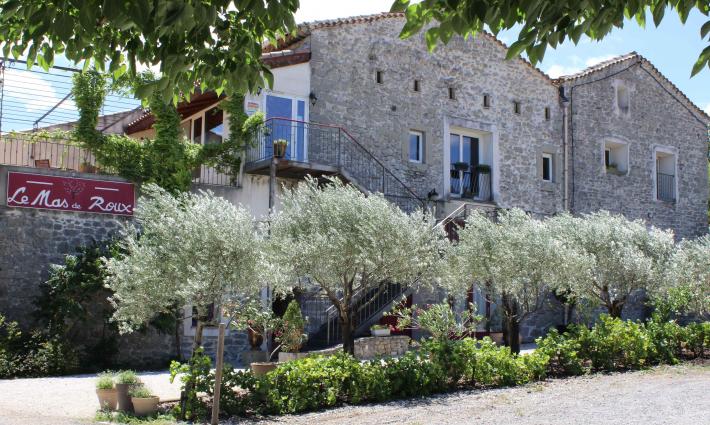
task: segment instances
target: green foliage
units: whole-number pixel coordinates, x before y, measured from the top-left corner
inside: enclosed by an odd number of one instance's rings
[[[139,385],[132,386],[129,390],[129,394],[131,397],[138,398],[148,398],[153,396],[152,392],[144,385],[143,384],[139,384]]]
[[[154,128],[157,136],[153,140],[141,141],[123,135],[104,135],[96,129],[97,120],[108,90],[107,80],[105,76],[96,72],[87,72],[74,74],[72,91],[79,111],[79,118],[75,132],[75,138],[94,154],[98,163],[103,167],[137,183],[155,183],[172,193],[188,191],[192,181],[192,171],[200,165],[199,160],[201,146],[189,142],[183,137],[180,127],[180,117],[174,104],[165,101],[157,94],[150,98],[149,106],[155,119]],[[149,80],[151,76],[143,76],[140,80]]]
[[[292,300],[288,305],[280,324],[279,328],[276,333],[276,342],[280,344],[283,351],[288,352],[298,352],[303,344],[306,340],[308,336],[304,333],[305,321],[302,315],[299,304],[296,300]]]
[[[248,117],[244,110],[244,95],[236,95],[224,101],[220,105],[229,117],[229,137],[220,144],[209,144],[202,147],[199,162],[208,164],[215,167],[219,172],[230,175],[232,184],[236,183],[245,149],[250,146],[257,127],[261,126],[264,122],[264,112],[257,112]]]
[[[591,330],[583,326],[573,326],[562,335],[552,330],[546,337],[537,339],[538,351],[550,357],[550,373],[557,376],[576,375],[593,371],[614,371],[644,368],[656,364],[675,364],[682,358],[702,357],[710,347],[710,322],[692,324],[683,327],[671,321],[663,321],[659,318],[643,323],[627,321],[603,315]]]
[[[209,380],[211,365],[211,361],[209,357],[205,355],[203,347],[199,347],[192,354],[192,356],[187,363],[180,363],[176,361],[172,361],[170,365],[170,382],[173,383],[176,377],[180,374],[180,379],[182,392],[181,403],[176,406],[173,413],[177,416],[190,420],[206,417],[208,409],[198,395],[198,393],[208,393],[213,387]]]
[[[160,65],[160,78],[154,81],[143,81],[138,88],[139,98],[149,98],[154,92],[165,100],[176,99],[184,93],[194,93],[196,81],[221,93],[225,88],[230,94],[254,91],[272,81],[271,74],[260,61],[263,42],[291,31],[295,25],[293,15],[299,4],[297,0],[278,0],[266,2],[236,2],[225,0],[175,2],[166,0],[127,2],[90,0],[74,3],[52,0],[30,0],[26,1],[5,1],[0,4],[0,43],[4,57],[26,55],[30,64],[37,62],[46,69],[53,64],[55,56],[60,54],[75,63],[83,62],[87,68],[91,61],[100,69],[106,69],[117,77],[127,73],[134,77],[141,65],[145,67]]]
[[[65,340],[56,336],[51,336],[38,330],[30,333],[23,333],[16,322],[7,322],[4,316],[0,315],[0,378],[19,377],[36,377],[50,375],[61,375],[76,372],[79,367],[79,359],[73,347]]]
[[[134,386],[141,384],[141,382],[135,371],[131,370],[124,370],[118,372],[115,379],[117,384],[125,384],[129,385]]]
[[[310,357],[286,363],[267,375],[265,386],[266,402],[269,410],[275,413],[295,413],[335,406],[343,403],[352,404],[360,404],[367,401],[382,400],[387,396],[381,384],[385,382],[382,372],[369,366],[362,366],[359,361],[343,352],[336,355],[324,357],[320,356]]]
[[[654,23],[657,27],[663,19],[667,6],[685,22],[691,11],[696,10],[707,16],[710,12],[710,5],[705,0],[644,0],[631,2],[619,0],[607,0],[596,2],[567,1],[551,2],[545,0],[501,2],[484,2],[476,0],[451,1],[447,0],[395,0],[391,10],[405,12],[407,21],[399,36],[407,39],[426,27],[425,38],[430,50],[439,42],[447,43],[455,34],[466,36],[490,29],[494,34],[520,25],[518,40],[509,47],[508,58],[516,57],[524,51],[534,65],[543,59],[547,46],[554,48],[568,39],[576,44],[584,34],[592,40],[601,40],[610,33],[613,28],[622,28],[626,18],[634,18],[641,26],[645,25],[647,14],[651,13]],[[692,71],[693,76],[710,65],[710,45],[700,53]],[[705,39],[710,31],[710,20],[700,30],[701,39]]]
[[[96,388],[102,390],[109,390],[114,388],[114,374],[109,372],[102,372],[97,377],[96,384]]]
[[[469,334],[474,331],[476,326],[481,320],[481,316],[475,316],[473,312],[474,307],[471,303],[464,311],[457,315],[446,301],[436,304],[428,305],[421,308],[415,305],[408,307],[403,303],[396,305],[391,312],[386,315],[397,318],[397,327],[401,329],[409,328],[414,329],[420,329],[430,334],[435,340],[442,341],[454,338],[461,338]]]

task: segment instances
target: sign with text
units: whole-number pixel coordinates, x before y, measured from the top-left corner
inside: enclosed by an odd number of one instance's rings
[[[122,215],[132,215],[135,204],[135,189],[132,183],[57,176],[16,172],[10,171],[8,175],[7,184],[7,207],[16,207],[55,210],[64,211],[78,211],[96,213]]]

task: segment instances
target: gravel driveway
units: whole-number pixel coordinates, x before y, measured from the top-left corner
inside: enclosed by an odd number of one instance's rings
[[[702,365],[686,365],[654,368],[648,371],[554,380],[514,388],[480,391],[466,391],[423,399],[357,407],[345,407],[322,412],[295,416],[286,416],[258,422],[248,421],[235,421],[230,424],[258,423],[263,424],[356,424],[360,425],[411,424],[513,424],[517,425],[620,424],[630,425],[683,424],[710,424],[710,361]]]
[[[56,425],[77,424],[91,422],[99,406],[95,392],[95,375],[78,375],[62,377],[17,379],[11,380],[0,380],[0,425]],[[169,384],[169,372],[146,372],[138,374],[142,381],[162,400],[179,398],[180,384],[177,379],[174,384]]]

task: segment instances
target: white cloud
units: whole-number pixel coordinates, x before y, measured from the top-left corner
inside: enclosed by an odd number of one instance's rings
[[[31,113],[46,112],[56,105],[59,104],[55,110],[76,111],[76,106],[71,98],[61,101],[69,91],[68,85],[72,82],[68,80],[56,85],[44,78],[44,74],[37,73],[19,69],[7,68],[5,72],[5,77],[4,86],[6,90],[5,95],[5,100],[12,100],[16,104],[23,104],[25,111]],[[59,85],[64,92],[58,92]]]
[[[544,71],[552,78],[557,78],[561,76],[574,74],[580,72],[584,68],[593,66],[618,56],[614,54],[610,54],[608,55],[596,56],[583,59],[576,55],[568,56],[572,63],[571,65],[553,64]]]
[[[567,66],[556,64],[552,64],[545,72],[552,78],[557,78],[561,76],[566,75],[574,74],[580,71],[581,69],[577,67],[573,66]]]
[[[704,111],[708,114],[710,115],[710,102],[709,103],[708,102],[704,108]]]
[[[620,56],[616,54],[607,54],[609,55],[605,55],[587,58],[585,61],[585,66],[589,67],[592,66],[596,65],[602,62],[607,61],[618,56]]]

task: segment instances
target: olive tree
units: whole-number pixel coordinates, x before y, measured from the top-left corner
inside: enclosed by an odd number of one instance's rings
[[[520,209],[501,212],[496,223],[477,211],[468,217],[463,228],[459,230],[459,241],[452,249],[449,258],[449,269],[458,274],[454,279],[459,282],[479,281],[488,283],[488,296],[500,300],[505,324],[506,341],[513,352],[520,352],[518,334],[523,320],[543,307],[551,292],[575,280],[583,280],[589,273],[590,261],[586,256],[571,248],[554,236],[546,222],[533,219]]]
[[[668,13],[676,14],[684,24],[691,12],[696,11],[710,16],[710,3],[706,0],[601,0],[591,1],[569,0],[519,0],[497,1],[471,0],[395,0],[391,11],[406,12],[407,22],[399,36],[406,38],[427,27],[425,38],[431,49],[439,42],[448,42],[454,34],[469,36],[489,28],[494,34],[519,26],[518,39],[511,46],[508,52],[508,58],[516,57],[524,51],[533,64],[543,59],[547,46],[554,48],[568,40],[578,44],[583,34],[593,40],[600,40],[607,36],[613,28],[623,28],[626,19],[634,18],[640,26],[644,26],[649,12],[657,27]],[[701,51],[691,71],[693,75],[710,66],[710,44]],[[710,32],[710,19],[700,27],[700,39],[704,40]]]
[[[143,194],[135,211],[135,224],[127,226],[125,238],[121,243],[126,255],[106,260],[107,285],[115,293],[110,299],[116,310],[113,317],[122,332],[129,332],[144,324],[160,312],[166,312],[173,306],[191,305],[197,307],[197,324],[192,352],[201,345],[202,331],[207,319],[208,306],[226,304],[245,294],[253,294],[259,287],[259,273],[261,260],[260,241],[250,212],[208,192],[172,195],[156,185],[143,186]]]
[[[271,260],[281,267],[278,278],[273,281],[293,282],[299,277],[307,276],[323,290],[337,310],[342,331],[344,351],[354,354],[354,335],[353,310],[360,294],[376,288],[385,288],[384,282],[398,282],[404,285],[423,285],[429,283],[448,244],[442,229],[434,226],[434,220],[430,215],[420,212],[408,214],[389,202],[380,194],[365,194],[353,186],[344,184],[336,178],[321,186],[316,179],[309,178],[296,188],[285,192],[281,211],[273,217],[270,229],[270,244]]]
[[[664,296],[668,298],[675,311],[686,312],[699,315],[710,315],[710,234],[697,239],[683,241],[674,253],[665,274]]]
[[[593,263],[588,278],[571,280],[569,289],[590,306],[602,304],[611,316],[620,317],[624,306],[632,293],[638,290],[645,290],[652,293],[662,287],[663,271],[674,249],[674,237],[672,232],[649,227],[641,220],[631,221],[620,215],[615,215],[602,211],[596,213],[575,217],[568,214],[563,214],[550,219],[548,225],[559,240],[590,258]]]

